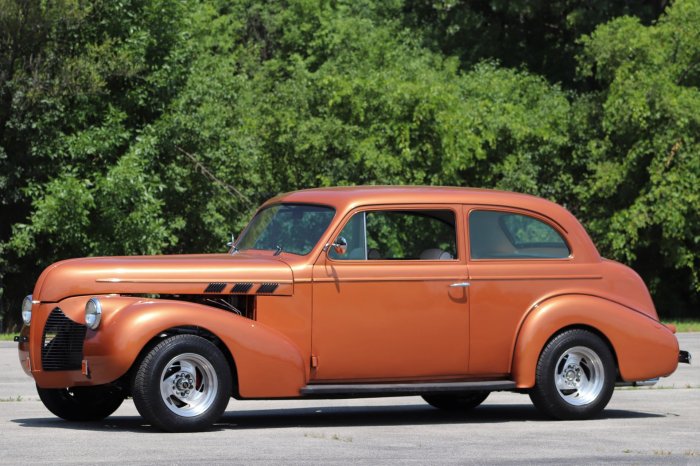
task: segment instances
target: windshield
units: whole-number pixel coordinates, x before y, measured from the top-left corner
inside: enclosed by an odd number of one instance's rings
[[[335,213],[335,209],[325,206],[302,204],[278,204],[264,208],[257,213],[244,231],[236,245],[239,251],[250,249],[282,251],[300,255],[307,255],[313,248],[330,223]]]

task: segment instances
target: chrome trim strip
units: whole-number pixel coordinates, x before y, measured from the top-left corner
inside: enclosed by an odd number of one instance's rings
[[[617,387],[641,387],[652,386],[656,384],[659,380],[659,378],[650,379],[641,381],[623,382],[618,382],[614,385]]]
[[[602,279],[603,277],[599,275],[572,275],[568,276],[504,276],[482,277],[470,277],[470,280],[475,281],[486,281],[490,280],[497,281],[505,281],[510,280],[514,281],[523,280],[561,280],[598,279]]]
[[[317,283],[326,283],[351,282],[355,283],[362,282],[414,282],[418,281],[439,282],[463,280],[465,277],[375,277],[369,278],[361,277],[339,278],[314,278],[313,281]]]
[[[362,211],[362,226],[363,234],[364,256],[364,260],[368,260],[368,248],[367,241],[366,220],[366,211]]]
[[[317,383],[306,385],[300,389],[300,394],[307,397],[336,395],[347,396],[391,395],[395,396],[446,393],[463,393],[469,391],[488,391],[511,390],[516,389],[516,382],[509,380],[494,380],[490,381],[448,382],[389,383],[343,384],[335,384]]]
[[[208,284],[213,282],[230,283],[238,283],[240,280],[234,278],[220,279],[146,279],[130,278],[126,279],[114,278],[104,278],[94,280],[99,283],[149,283],[153,284],[160,283],[167,284],[171,283],[186,284],[200,284],[204,283]],[[246,282],[259,283],[265,283],[271,280],[268,278],[262,279],[247,279]],[[276,280],[275,282],[281,284],[292,284],[293,280]]]

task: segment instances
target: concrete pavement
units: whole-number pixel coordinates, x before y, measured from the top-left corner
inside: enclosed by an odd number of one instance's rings
[[[307,464],[373,464],[396,463],[427,464],[457,463],[462,464],[598,464],[604,462],[619,464],[700,464],[700,344],[700,334],[679,334],[681,348],[690,350],[696,359],[696,366],[681,365],[677,372],[652,388],[617,389],[602,418],[585,421],[552,421],[544,418],[531,406],[528,396],[510,393],[494,393],[468,416],[447,413],[431,408],[418,397],[382,398],[351,400],[231,401],[226,413],[214,430],[195,434],[163,434],[144,424],[129,399],[112,417],[97,423],[67,423],[51,415],[38,400],[32,382],[19,368],[14,343],[0,343],[0,464],[38,463],[185,464],[195,461],[216,464]]]

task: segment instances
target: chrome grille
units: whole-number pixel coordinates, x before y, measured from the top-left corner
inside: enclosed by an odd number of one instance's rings
[[[75,322],[70,319],[57,307],[52,310],[45,325],[42,338],[42,368],[46,371],[73,370],[80,370],[83,357],[83,343],[86,332],[86,327]]]

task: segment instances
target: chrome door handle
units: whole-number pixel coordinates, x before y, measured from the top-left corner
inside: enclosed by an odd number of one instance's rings
[[[449,287],[455,287],[453,288],[460,287],[469,287],[471,283],[467,282],[457,282],[459,283],[454,283],[449,285]]]

